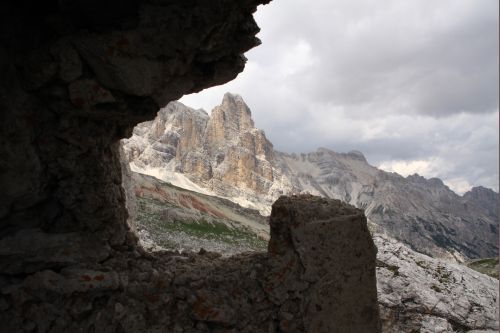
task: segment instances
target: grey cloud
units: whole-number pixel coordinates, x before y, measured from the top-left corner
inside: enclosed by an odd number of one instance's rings
[[[369,103],[373,108],[387,109],[387,105],[399,106],[397,110],[386,110],[383,112],[412,112],[438,116],[459,112],[490,112],[497,107],[498,69],[498,1],[483,1],[472,6],[470,1],[443,1],[437,2],[421,1],[421,7],[415,2],[382,2],[361,1],[368,9],[370,5],[379,10],[367,10],[356,12],[361,6],[343,2],[317,1],[303,10],[305,1],[289,0],[285,10],[271,12],[261,19],[277,21],[280,26],[272,28],[268,36],[263,29],[263,41],[269,43],[267,50],[256,51],[256,57],[271,58],[279,63],[279,57],[269,55],[277,50],[278,54],[295,40],[304,40],[311,45],[312,52],[319,60],[303,75],[284,81],[300,91],[305,91],[317,101],[330,102],[342,105],[351,105],[354,113],[359,114],[358,104]],[[353,14],[353,18],[345,18],[338,13],[342,10]]]
[[[465,179],[472,185],[484,185],[498,189],[498,39],[498,0],[410,0],[406,1],[344,0],[275,0],[257,11],[256,19],[262,29],[260,34],[263,44],[247,53],[249,61],[246,69],[237,79],[223,86],[211,88],[195,96],[186,96],[182,101],[191,106],[209,109],[218,104],[226,91],[241,94],[252,110],[256,126],[263,129],[279,151],[306,152],[321,146],[340,151],[361,150],[372,164],[393,160],[437,159],[442,162],[433,176]]]

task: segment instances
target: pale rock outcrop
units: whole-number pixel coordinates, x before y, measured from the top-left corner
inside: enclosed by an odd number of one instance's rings
[[[203,110],[195,110],[185,106],[178,102],[172,102],[160,111],[157,118],[153,121],[138,125],[130,139],[123,140],[127,160],[131,162],[132,170],[161,177],[166,172],[180,172],[212,193],[246,203],[252,208],[252,200],[257,200],[256,195],[262,196],[269,205],[265,208],[265,212],[270,213],[270,204],[280,195],[286,192],[292,192],[287,178],[282,175],[275,165],[275,155],[273,147],[262,131],[255,128],[251,115],[251,111],[240,96],[226,93],[220,106],[215,107],[209,117]]]
[[[383,331],[388,333],[411,332],[433,333],[448,332],[469,332],[498,331],[499,325],[498,315],[499,311],[499,303],[498,280],[477,272],[463,265],[432,258],[413,251],[400,242],[383,235],[375,235],[374,240],[378,248],[377,288],[383,326]]]

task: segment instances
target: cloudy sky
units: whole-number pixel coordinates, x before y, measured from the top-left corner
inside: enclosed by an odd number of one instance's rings
[[[221,101],[223,94],[227,91],[241,95],[250,107],[257,127],[263,129],[277,150],[289,152],[310,152],[321,146],[342,152],[355,149],[363,152],[370,164],[405,175],[417,173],[427,177],[438,177],[460,194],[476,184],[498,189],[498,111],[499,71],[498,0],[292,0],[275,0],[268,5],[259,7],[255,17],[261,29],[259,36],[263,44],[247,53],[248,62],[245,71],[229,84],[208,89],[200,93],[183,97],[182,102],[192,107],[210,110]]]

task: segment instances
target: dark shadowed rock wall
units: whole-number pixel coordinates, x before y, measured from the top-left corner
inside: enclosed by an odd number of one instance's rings
[[[296,197],[282,197],[274,204],[271,219],[271,239],[268,253],[253,253],[224,258],[218,254],[202,251],[197,254],[182,254],[167,252],[139,255],[132,252],[122,252],[100,263],[71,265],[61,270],[46,269],[24,277],[9,277],[9,285],[2,288],[0,320],[6,332],[13,332],[22,327],[27,331],[48,332],[246,332],[250,333],[293,332],[327,333],[338,332],[380,332],[375,275],[375,260],[376,250],[366,224],[366,219],[362,211],[336,200],[303,195]]]
[[[146,254],[139,246],[126,221],[128,217],[120,167],[118,140],[129,135],[135,123],[153,118],[160,106],[183,95],[233,79],[244,67],[244,52],[260,43],[254,36],[259,30],[252,17],[257,5],[268,0],[140,0],[134,1],[102,0],[16,1],[2,1],[0,15],[0,331],[11,332],[301,332],[377,332],[379,328],[375,281],[375,250],[362,212],[334,201],[305,197],[280,200],[275,206],[270,254],[257,254],[222,259],[214,254]]]
[[[117,251],[134,249],[135,240],[126,223],[127,218],[118,151],[118,140],[131,134],[131,130],[138,122],[153,118],[160,107],[184,94],[229,81],[242,71],[245,63],[244,52],[260,43],[255,36],[259,29],[251,16],[257,5],[267,0],[226,1],[22,1],[5,1],[1,5],[0,82],[0,216],[0,271],[12,274],[29,273],[45,268],[56,268],[82,261],[102,261]]]

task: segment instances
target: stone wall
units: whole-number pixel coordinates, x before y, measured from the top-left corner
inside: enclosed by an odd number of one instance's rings
[[[123,252],[101,263],[72,265],[61,270],[43,270],[24,278],[12,277],[1,279],[0,320],[6,332],[24,331],[51,332],[245,332],[251,333],[292,332],[330,333],[335,332],[380,332],[375,275],[375,260],[376,250],[366,224],[366,219],[361,211],[339,201],[309,196],[281,197],[274,205],[271,220],[271,239],[268,253],[250,253],[222,259],[219,254],[201,251],[197,254]]]

